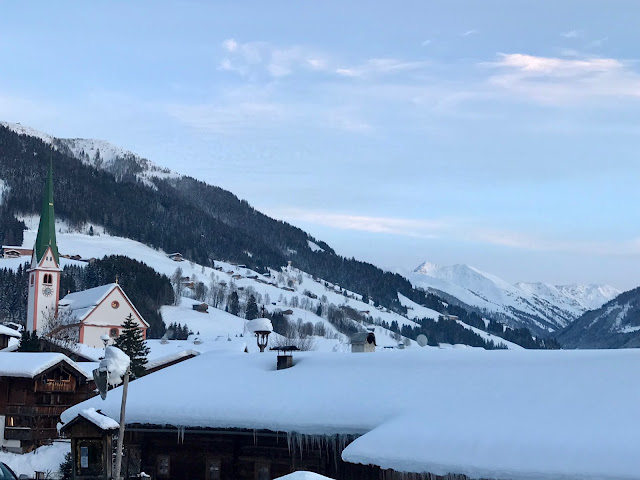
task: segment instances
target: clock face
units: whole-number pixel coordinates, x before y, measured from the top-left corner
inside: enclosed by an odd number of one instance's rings
[[[45,286],[44,288],[43,286],[42,292],[44,296],[49,297],[53,294],[53,290],[51,287],[47,286]]]

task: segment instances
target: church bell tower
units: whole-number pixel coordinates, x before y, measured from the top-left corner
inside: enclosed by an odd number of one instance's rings
[[[58,307],[60,280],[59,254],[56,242],[53,196],[52,163],[50,163],[47,175],[38,230],[33,252],[29,276],[27,330],[31,332],[36,331],[40,336],[47,328],[47,323],[53,320],[57,314]]]

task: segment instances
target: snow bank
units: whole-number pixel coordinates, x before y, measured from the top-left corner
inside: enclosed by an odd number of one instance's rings
[[[331,480],[330,478],[316,473],[304,471],[298,471],[278,478],[275,480]]]
[[[84,410],[80,411],[79,415],[83,417],[91,422],[103,430],[110,430],[119,428],[119,423],[111,418],[104,415],[100,412],[93,408],[89,408]]]
[[[40,447],[31,453],[23,454],[19,454],[4,452],[0,452],[0,461],[6,463],[19,477],[22,473],[30,478],[35,478],[35,471],[53,472],[57,473],[60,465],[64,460],[65,454],[70,452],[70,443],[65,441],[57,441],[50,445]]]
[[[108,383],[113,386],[119,385],[123,380],[124,377],[130,364],[130,359],[123,351],[116,347],[112,346],[108,346],[105,350],[105,358],[100,363],[100,367],[106,367],[108,374]]]
[[[251,320],[246,322],[246,327],[248,331],[254,333],[259,331],[263,331],[272,332],[273,328],[271,320],[267,318],[256,318],[258,319]]]

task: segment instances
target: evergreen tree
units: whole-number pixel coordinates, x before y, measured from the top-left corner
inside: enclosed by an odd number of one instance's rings
[[[73,461],[71,452],[67,452],[65,455],[64,460],[59,467],[59,478],[62,480],[72,480],[73,474]]]
[[[322,304],[320,303],[319,302],[316,311],[316,315],[321,318],[323,310],[322,309]]]
[[[145,374],[145,368],[147,361],[147,356],[150,350],[147,346],[142,336],[142,331],[134,320],[131,314],[129,314],[122,325],[122,331],[119,337],[115,341],[114,345],[128,355],[131,361],[131,373],[133,378],[139,378]]]
[[[248,320],[252,320],[256,318],[258,318],[258,308],[255,297],[252,293],[249,298],[246,309],[246,313],[245,318]]]
[[[237,316],[240,310],[239,301],[238,295],[236,291],[233,291],[230,296],[228,308],[229,313]]]
[[[22,332],[20,343],[18,349],[19,352],[40,352],[41,348],[39,338],[36,332],[30,332],[25,329]]]

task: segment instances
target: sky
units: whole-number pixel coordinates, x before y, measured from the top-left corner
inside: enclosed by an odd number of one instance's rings
[[[390,269],[414,268],[425,260],[440,264],[466,263],[511,281],[542,281],[550,283],[607,283],[624,290],[640,285],[640,160],[640,65],[638,59],[640,3],[633,1],[332,1],[156,1],[127,2],[9,2],[0,14],[0,120],[18,122],[60,137],[101,138],[133,151],[157,163],[229,190],[269,215],[299,226],[344,254]]]

